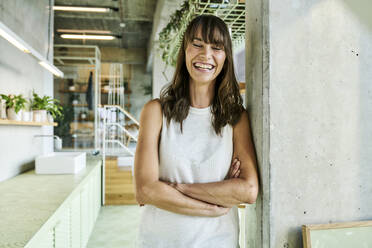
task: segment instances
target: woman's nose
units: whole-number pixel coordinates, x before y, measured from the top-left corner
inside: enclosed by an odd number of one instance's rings
[[[212,52],[212,48],[209,46],[207,45],[203,47],[202,51],[202,55],[203,55],[208,58],[211,56]]]

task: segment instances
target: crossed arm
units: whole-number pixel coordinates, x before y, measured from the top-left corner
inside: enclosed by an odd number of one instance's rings
[[[247,113],[244,111],[239,121],[234,128],[233,142],[234,146],[234,160],[232,165],[232,169],[238,169],[240,173],[238,177],[232,176],[226,180],[218,182],[208,183],[184,184],[170,184],[176,189],[184,194],[193,198],[221,206],[230,207],[242,203],[247,203],[251,204],[255,202],[258,192],[258,179],[256,165],[256,161],[254,149],[251,139],[250,131]]]
[[[135,158],[135,186],[136,198],[139,204],[150,204],[166,210],[181,214],[201,216],[219,216],[227,213],[231,206],[241,203],[253,203],[257,197],[258,189],[258,182],[255,158],[253,146],[251,141],[247,114],[243,113],[240,121],[234,128],[234,157],[237,157],[241,164],[236,160],[233,165],[229,175],[235,175],[230,178],[221,182],[201,184],[171,184],[167,182],[159,181],[159,175],[158,168],[159,164],[158,152],[159,140],[162,123],[162,115],[160,102],[156,99],[147,103],[141,113],[140,128]]]

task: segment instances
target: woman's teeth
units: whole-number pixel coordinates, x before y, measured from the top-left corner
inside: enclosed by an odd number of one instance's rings
[[[210,70],[214,68],[214,66],[210,64],[196,63],[194,63],[194,66],[197,68],[206,69]]]

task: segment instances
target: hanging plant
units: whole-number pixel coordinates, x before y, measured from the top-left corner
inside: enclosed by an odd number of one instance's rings
[[[175,66],[179,49],[181,46],[182,39],[185,31],[190,21],[198,14],[209,14],[219,16],[225,21],[228,26],[236,22],[241,16],[244,21],[244,9],[245,5],[244,2],[239,2],[233,3],[227,0],[210,0],[206,1],[190,0],[185,0],[180,9],[176,10],[170,17],[170,21],[159,34],[159,47],[162,52],[162,60],[168,65]],[[234,48],[242,45],[245,40],[245,31],[244,30],[243,34],[235,33],[232,38]],[[230,19],[235,15],[235,19],[231,20]],[[203,5],[199,4],[203,1]]]
[[[170,16],[170,21],[166,26],[159,34],[159,47],[162,51],[162,58],[164,62],[168,65],[175,66],[179,49],[181,45],[182,39],[187,26],[194,16],[195,12],[195,0],[188,0],[183,2],[180,9],[176,10],[175,13]]]

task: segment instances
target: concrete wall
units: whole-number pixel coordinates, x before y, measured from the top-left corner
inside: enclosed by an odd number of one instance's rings
[[[254,1],[247,6],[258,6],[260,15],[255,25],[254,9],[246,14],[251,23],[252,31],[263,30],[263,35],[257,39],[246,39],[252,51],[261,50],[264,59],[260,60],[260,52],[256,53],[247,64],[252,85],[248,90],[253,90],[248,100],[251,106],[251,113],[260,161],[260,168],[263,191],[263,207],[257,204],[262,212],[257,212],[259,225],[267,235],[261,242],[262,235],[258,233],[255,239],[260,241],[255,247],[302,247],[301,224],[309,224],[372,219],[372,171],[369,164],[372,159],[372,86],[372,18],[368,12],[372,7],[372,3],[366,0],[282,1]],[[261,132],[260,127],[267,128],[267,119],[269,126],[269,133]],[[267,102],[264,96],[268,97],[270,107],[266,108],[261,104]]]
[[[154,16],[153,27],[152,34],[149,43],[148,66],[147,64],[148,69],[152,68],[152,83],[153,89],[152,98],[159,98],[161,89],[166,85],[171,82],[175,68],[170,65],[166,66],[161,57],[162,55],[161,51],[158,47],[158,35],[162,30],[168,23],[172,14],[178,9],[179,9],[184,0],[158,0]]]
[[[131,66],[132,70],[132,77],[130,85],[132,92],[130,95],[130,100],[131,106],[130,111],[133,115],[139,122],[140,118],[140,114],[142,109],[146,102],[147,102],[152,99],[151,98],[151,91],[150,94],[146,94],[145,95],[146,91],[144,87],[151,87],[151,73],[146,73],[145,70],[143,63],[142,65],[133,65]]]
[[[53,89],[53,79],[52,74],[39,65],[37,60],[19,50],[0,36],[0,93],[5,94],[22,94],[27,97],[31,97],[33,88],[39,94],[52,95]],[[8,126],[0,125],[0,181],[14,176],[25,170],[32,168],[35,157],[39,154],[48,152],[53,149],[53,143],[51,138],[34,138],[34,134],[53,134],[53,127]],[[48,8],[49,1],[45,0],[2,0],[0,3],[0,20],[10,29],[18,35],[41,54],[46,57],[48,48],[48,19],[49,15]],[[49,57],[52,61],[53,55],[53,13],[51,13],[50,30]]]
[[[245,44],[240,45],[243,46],[233,50],[234,60],[234,68],[237,80],[239,81],[237,82],[245,82],[245,69],[246,71],[245,64]]]
[[[269,68],[269,50],[267,45],[269,37],[268,26],[268,0],[254,0],[250,1],[246,1],[246,45],[245,49],[246,69],[245,73],[246,79],[246,106],[249,117],[259,168],[260,186],[260,194],[255,205],[247,205],[246,214],[246,229],[247,247],[263,247],[267,248],[270,247],[270,181],[269,150],[270,146],[269,137],[270,133],[269,128],[269,82],[270,76],[268,72]]]
[[[167,66],[161,57],[161,53],[157,50],[154,54],[153,61],[153,79],[152,83],[153,87],[152,98],[159,98],[160,96],[161,89],[171,82],[175,69],[173,66],[169,65]]]

